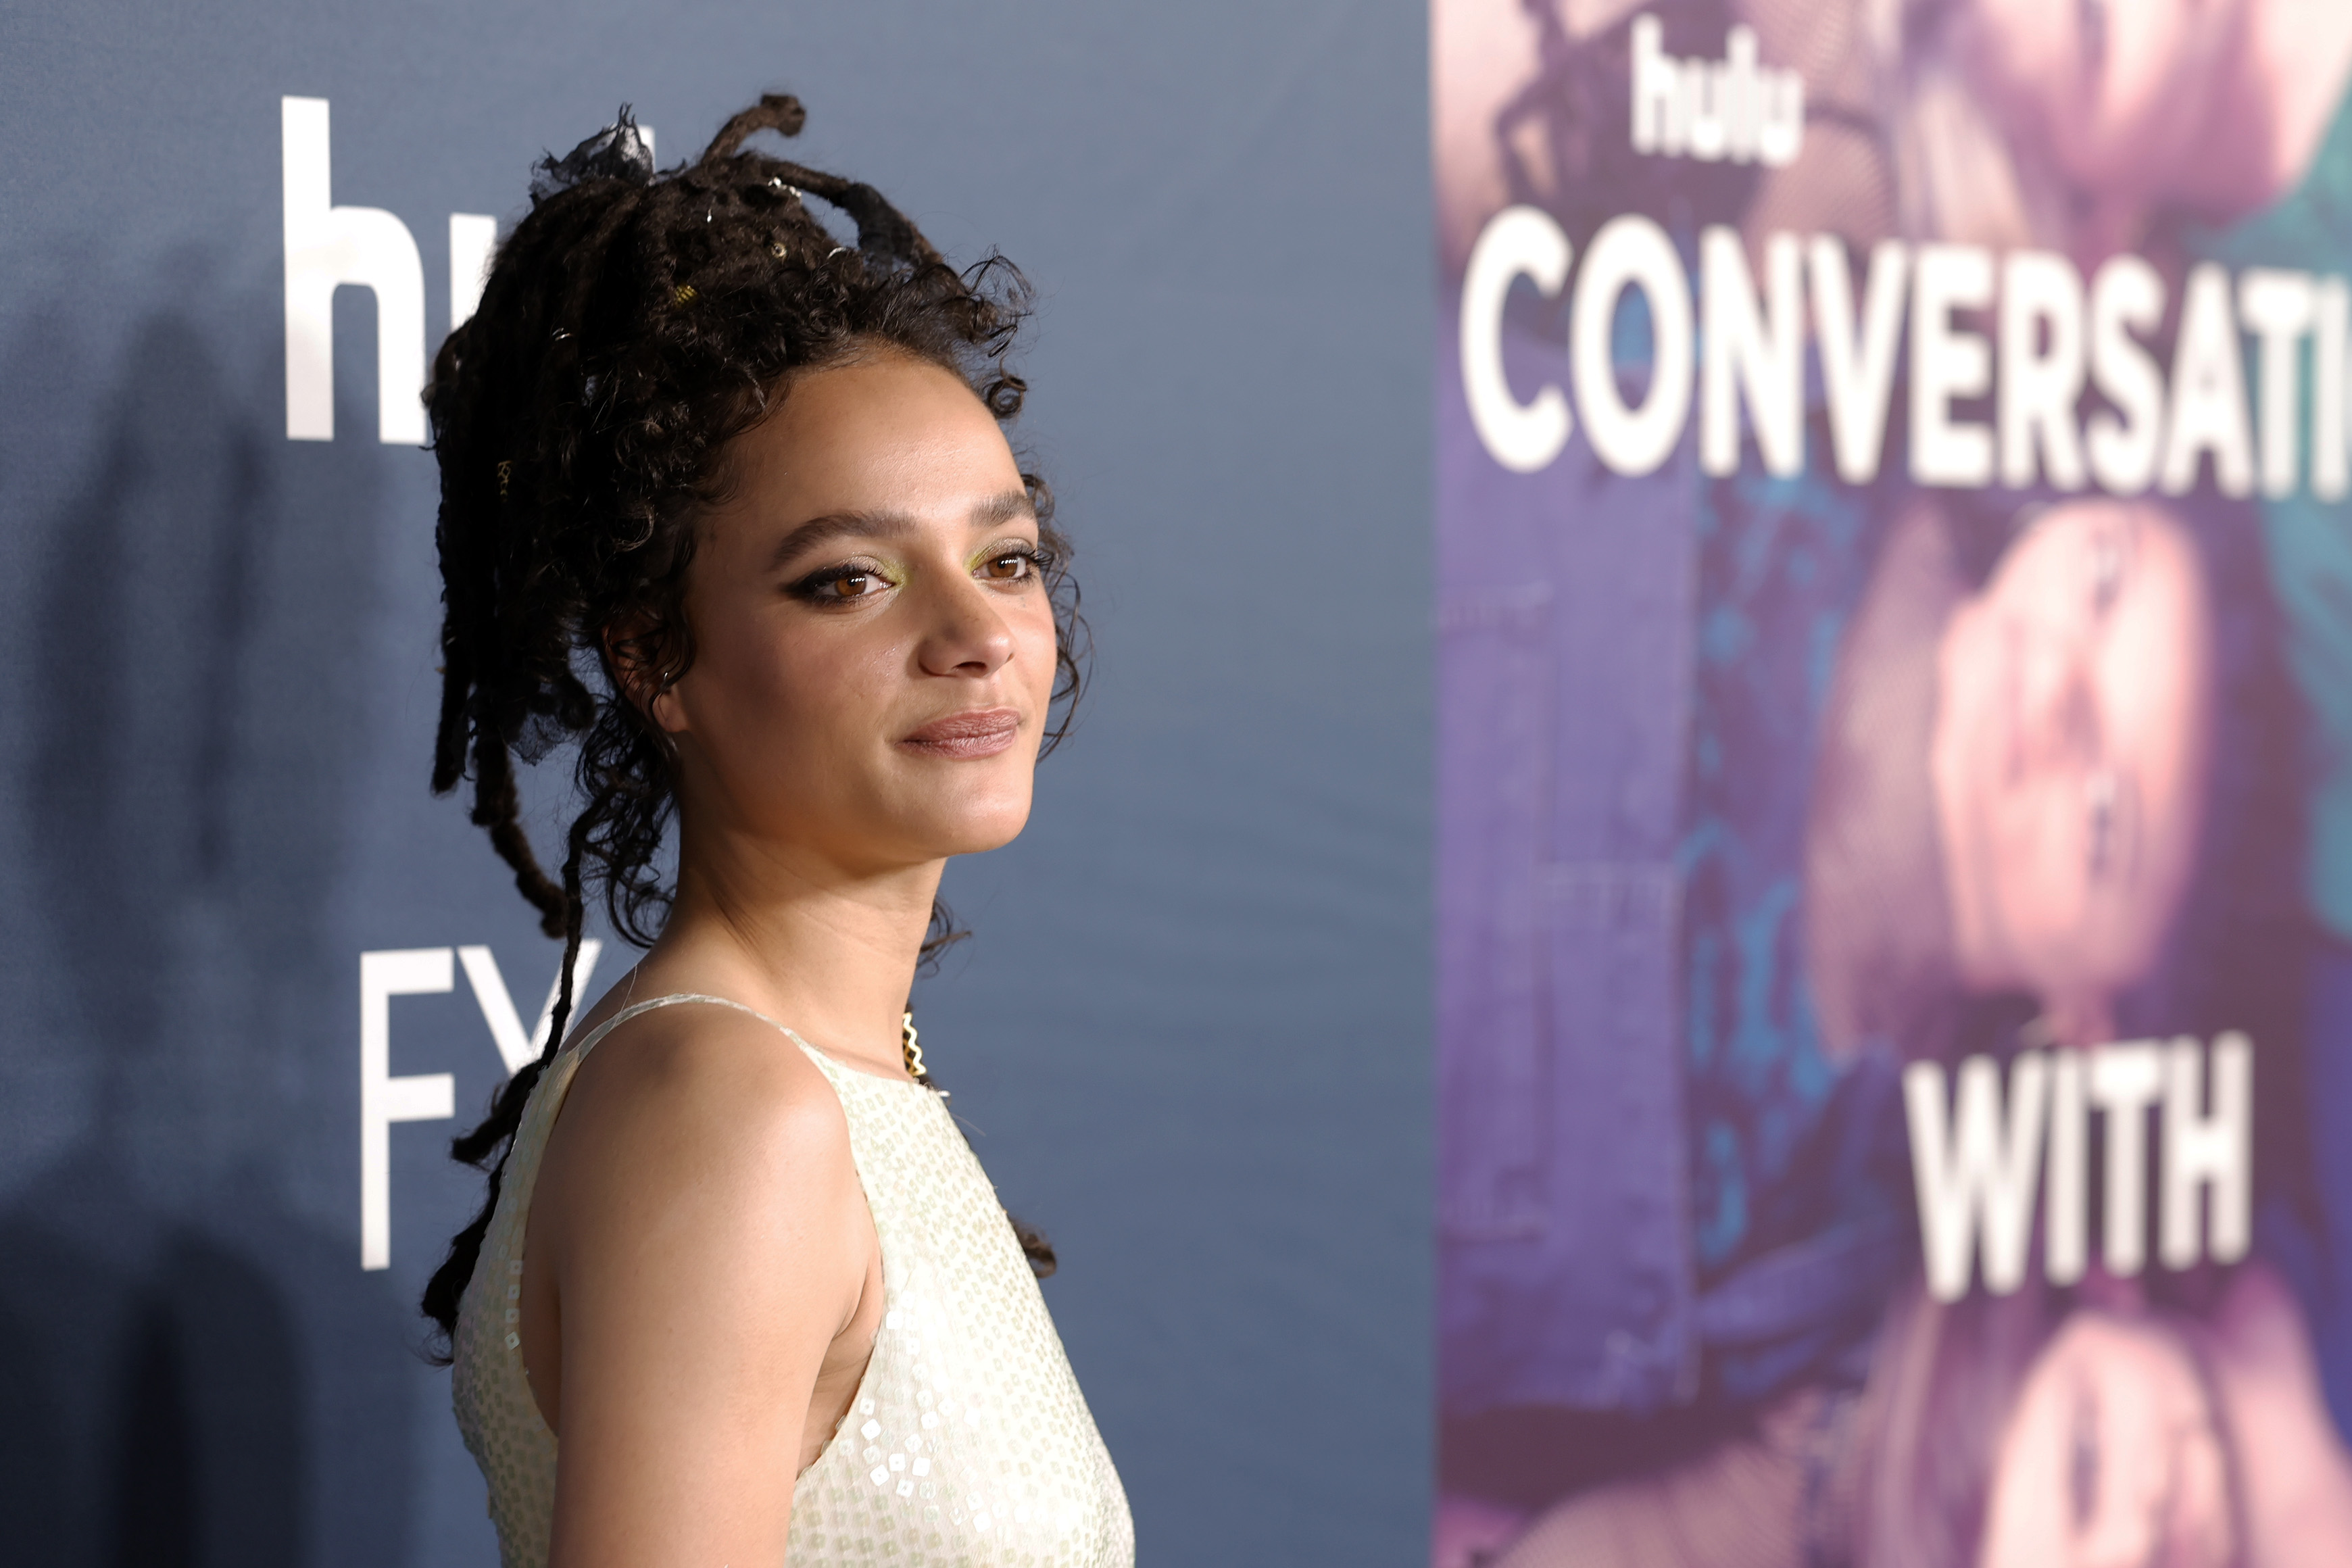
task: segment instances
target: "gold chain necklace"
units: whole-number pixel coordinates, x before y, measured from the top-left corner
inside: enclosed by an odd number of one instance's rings
[[[916,1082],[927,1088],[931,1087],[912,1013],[909,1008],[902,1014],[902,1055],[908,1076]]]

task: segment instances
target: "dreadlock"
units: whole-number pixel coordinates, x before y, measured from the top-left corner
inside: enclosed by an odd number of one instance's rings
[[[806,116],[796,98],[772,94],[731,118],[695,162],[660,174],[625,105],[613,126],[534,169],[531,209],[499,248],[476,314],[446,340],[425,394],[443,486],[436,538],[444,584],[443,686],[431,784],[437,794],[472,781],[471,821],[482,827],[565,956],[543,1054],[504,1084],[483,1123],[452,1142],[453,1157],[488,1171],[488,1197],[425,1289],[422,1310],[448,1335],[498,1199],[505,1160],[530,1092],[567,1033],[588,888],[599,888],[611,925],[634,944],[650,946],[670,903],[656,861],[676,809],[672,747],[632,698],[682,676],[694,650],[681,604],[698,512],[724,495],[728,444],[771,413],[794,376],[883,346],[956,373],[1002,423],[1020,413],[1026,385],[1005,363],[1030,299],[1019,270],[995,253],[961,275],[871,186],[742,148],[760,131],[796,136]],[[531,765],[565,742],[577,742],[578,810],[556,878],[543,870],[520,821],[515,761]],[[1045,582],[1055,610],[1059,715],[1045,749],[1066,732],[1084,632],[1045,484],[1023,474],[1050,555]],[[843,246],[806,205],[814,196],[855,225],[856,246]],[[960,935],[943,907],[935,906],[925,957]],[[1033,1267],[1051,1272],[1051,1249],[1023,1229]]]

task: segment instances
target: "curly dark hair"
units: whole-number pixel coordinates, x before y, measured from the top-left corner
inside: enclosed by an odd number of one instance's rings
[[[772,94],[731,118],[695,162],[658,174],[625,105],[613,126],[534,172],[531,209],[499,249],[478,310],[441,347],[425,395],[443,486],[436,538],[444,584],[443,687],[432,782],[437,794],[472,779],[472,820],[486,830],[549,934],[566,947],[544,1054],[502,1087],[486,1121],[451,1143],[454,1157],[488,1171],[488,1197],[425,1289],[422,1310],[448,1336],[498,1197],[505,1160],[530,1092],[565,1036],[589,886],[599,888],[614,929],[639,947],[653,942],[672,897],[656,863],[677,807],[672,745],[639,704],[685,672],[694,651],[682,599],[699,515],[727,493],[729,444],[772,413],[796,376],[882,349],[916,357],[958,374],[1002,423],[1020,413],[1026,386],[1006,363],[1031,296],[1020,271],[997,253],[961,274],[873,187],[742,148],[760,131],[797,135],[806,116],[796,98]],[[548,877],[520,822],[515,768],[575,741],[580,798],[558,879]],[[1056,717],[1045,750],[1066,733],[1085,636],[1047,486],[1023,473],[1039,523],[1057,634]],[[815,196],[855,224],[856,245],[845,245],[808,209]],[[928,958],[959,933],[938,905],[923,949]],[[1051,1249],[1022,1229],[1033,1267],[1051,1272]]]

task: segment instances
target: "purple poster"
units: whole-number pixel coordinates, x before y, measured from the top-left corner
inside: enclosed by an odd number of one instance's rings
[[[1433,139],[1438,236],[1440,1356],[1438,1567],[2352,1563],[2352,6],[2271,0],[1433,0]]]

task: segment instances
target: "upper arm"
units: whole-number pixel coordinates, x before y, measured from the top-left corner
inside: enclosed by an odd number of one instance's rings
[[[534,1205],[531,1254],[551,1265],[560,1326],[559,1461],[551,1549],[553,1568],[782,1562],[803,1426],[826,1349],[856,1310],[873,1243],[839,1102],[816,1068],[763,1022],[680,1008],[667,1030],[606,1041],[579,1071],[551,1142]]]

